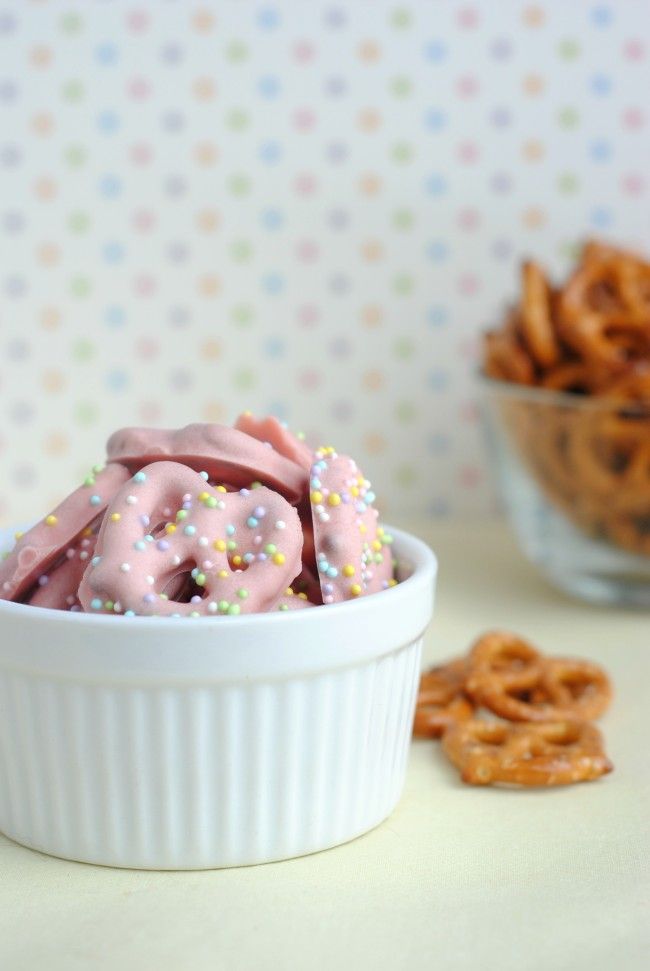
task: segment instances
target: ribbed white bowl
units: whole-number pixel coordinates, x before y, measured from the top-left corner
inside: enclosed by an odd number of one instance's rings
[[[417,539],[393,529],[396,552],[405,580],[391,590],[352,602],[297,612],[203,619],[122,618],[58,612],[0,601],[0,829],[16,841],[58,856],[108,865],[162,869],[206,868],[257,863],[292,857],[340,844],[372,828],[390,814],[403,790],[423,632],[432,614],[436,564],[432,551]]]

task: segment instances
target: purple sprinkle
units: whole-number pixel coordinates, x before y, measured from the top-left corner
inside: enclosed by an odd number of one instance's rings
[[[194,604],[199,603],[200,603],[202,599],[199,595],[195,595],[191,597],[191,601],[190,602]]]
[[[192,505],[191,501],[184,501],[183,504],[182,508],[185,510],[190,510],[192,506]]]
[[[240,491],[240,495],[244,496],[248,496],[250,492],[251,491],[245,488],[242,488]]]
[[[267,554],[263,553],[259,553],[256,558],[260,561],[265,561],[267,558]]]
[[[266,514],[266,510],[263,506],[258,506],[254,508],[253,516],[259,519],[263,518]]]
[[[46,586],[49,581],[49,579],[47,575],[43,575],[39,577],[38,582],[39,586]]]
[[[152,593],[148,593],[144,595],[143,600],[146,603],[152,603],[156,601],[157,599],[156,595]]]
[[[341,496],[342,502],[345,504],[349,504],[350,500],[350,495],[346,493],[342,493]]]
[[[334,588],[332,584],[331,583],[327,583],[323,585],[323,591],[327,594],[333,593]]]
[[[156,544],[158,550],[163,551],[167,551],[170,547],[170,543],[165,539],[159,539]]]
[[[139,521],[144,527],[148,527],[150,524],[150,518],[146,514],[139,516]]]

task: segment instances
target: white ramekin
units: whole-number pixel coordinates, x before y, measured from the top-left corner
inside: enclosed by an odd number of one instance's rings
[[[432,615],[437,560],[427,546],[408,534],[392,529],[402,582],[390,590],[353,602],[285,613],[199,619],[121,618],[61,612],[0,601],[0,830],[18,842],[60,857],[107,865],[161,869],[209,868],[259,863],[306,854],[345,842],[377,825],[393,811],[403,787],[419,670],[422,635]]]

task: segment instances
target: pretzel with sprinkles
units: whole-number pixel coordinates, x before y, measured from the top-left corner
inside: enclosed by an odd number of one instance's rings
[[[15,547],[0,564],[0,598],[18,601],[65,553],[92,524],[99,520],[118,490],[129,477],[129,471],[118,463],[110,463],[105,466],[95,466],[85,479],[83,484],[62,501],[51,513],[23,534],[17,534]]]
[[[26,601],[31,606],[44,607],[52,609],[78,611],[82,610],[78,597],[78,590],[83,576],[95,551],[97,536],[92,527],[87,527],[77,541],[66,550],[60,561],[52,566],[47,573],[41,575],[33,589],[28,595]]]
[[[309,471],[314,459],[314,452],[303,442],[303,436],[294,434],[281,422],[276,417],[271,416],[261,419],[255,417],[249,410],[239,416],[235,423],[234,428],[264,443],[269,443],[276,452],[308,471]]]
[[[264,487],[228,492],[222,487],[211,488],[203,475],[179,463],[159,461],[139,470],[120,490],[108,508],[98,536],[96,551],[80,585],[79,598],[84,611],[135,615],[190,616],[249,613],[273,609],[292,580],[300,572],[302,537],[297,512],[282,496]]]
[[[394,584],[390,545],[393,539],[377,523],[378,514],[372,504],[375,499],[370,483],[363,475],[353,459],[336,453],[332,447],[322,447],[316,452],[310,475],[310,494],[317,567],[324,604],[339,602],[384,589]]]

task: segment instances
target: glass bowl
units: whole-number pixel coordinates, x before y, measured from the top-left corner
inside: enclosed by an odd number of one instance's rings
[[[650,402],[611,400],[512,384],[481,377],[481,387],[488,438],[507,513],[525,555],[558,588],[592,602],[650,608]]]

